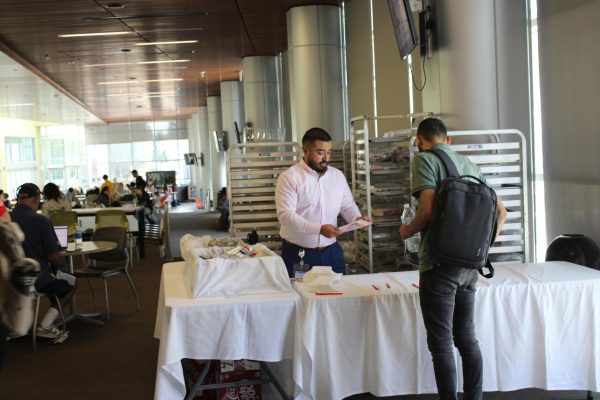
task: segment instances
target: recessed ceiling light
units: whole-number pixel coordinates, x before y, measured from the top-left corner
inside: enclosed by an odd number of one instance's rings
[[[144,80],[138,81],[139,80],[118,81],[112,81],[98,82],[99,85],[123,84],[136,84],[145,83],[162,82],[177,81],[181,81],[184,79],[180,78],[167,78],[163,79]]]
[[[18,103],[14,104],[10,104],[4,105],[2,106],[6,108],[11,107],[19,107],[32,106],[36,105],[33,103]]]
[[[58,35],[58,37],[65,38],[77,37],[98,36],[105,36],[120,35],[124,35],[131,34],[134,32],[130,31],[116,31],[112,32],[100,32],[90,33],[68,34],[64,34]]]
[[[129,93],[109,94],[105,96],[108,97],[116,97],[131,96],[129,97],[137,96],[144,97],[142,96],[147,96],[168,95],[173,95],[176,93],[172,92],[148,92],[144,93]]]
[[[143,46],[157,45],[178,44],[198,43],[198,40],[185,40],[183,41],[172,41],[152,42],[145,42],[135,43],[136,46]]]
[[[174,60],[152,61],[131,62],[117,63],[94,64],[92,64],[84,65],[84,67],[97,67],[112,66],[135,65],[155,64],[170,63],[176,63],[189,62],[192,60],[186,59],[182,60]]]
[[[178,60],[171,60],[153,61],[149,61],[137,62],[137,64],[153,64],[172,63],[178,63],[189,62],[192,60],[186,59],[182,59]]]

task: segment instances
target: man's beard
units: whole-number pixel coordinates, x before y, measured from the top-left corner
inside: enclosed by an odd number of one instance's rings
[[[326,172],[329,163],[326,161],[322,161],[321,163],[317,163],[311,160],[309,160],[308,164],[310,168],[319,173],[322,174]]]

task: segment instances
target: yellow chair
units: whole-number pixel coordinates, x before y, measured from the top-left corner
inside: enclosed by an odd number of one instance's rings
[[[107,208],[98,211],[95,218],[95,228],[97,229],[107,227],[120,227],[124,228],[127,234],[127,238],[130,256],[129,259],[133,269],[133,250],[135,247],[139,262],[139,254],[137,251],[137,246],[134,246],[135,239],[129,229],[129,223],[126,214],[121,210]]]
[[[53,226],[68,226],[68,237],[70,241],[73,237],[78,225],[78,217],[76,212],[72,211],[58,211],[50,214],[50,220]]]

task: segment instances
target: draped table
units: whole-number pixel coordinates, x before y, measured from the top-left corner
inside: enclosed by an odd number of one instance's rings
[[[192,298],[184,283],[185,261],[164,264],[162,275],[154,336],[160,340],[155,391],[155,399],[183,399],[186,392],[181,362],[183,358],[202,360],[230,360],[249,359],[259,361],[275,362],[292,358],[296,312],[299,302],[299,296],[294,291],[276,294],[249,295],[233,297]]]
[[[340,399],[357,393],[370,392],[378,396],[429,393],[436,393],[435,381],[418,299],[418,272],[412,271],[367,275],[344,276],[339,289],[344,295],[319,296],[309,292],[303,284],[297,285],[303,304],[296,327],[296,342],[294,360],[294,379],[296,386],[296,399]],[[496,268],[496,276],[490,280],[480,277],[475,311],[477,334],[483,355],[484,371],[484,391],[507,391],[533,387],[551,390],[600,390],[600,306],[600,271],[565,262],[546,262],[500,266]],[[459,375],[459,388],[463,380]]]

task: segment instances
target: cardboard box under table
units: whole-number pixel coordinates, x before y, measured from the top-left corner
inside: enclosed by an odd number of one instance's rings
[[[188,252],[184,262],[168,263],[163,266],[155,331],[155,337],[160,338],[160,343],[155,394],[155,399],[183,399],[186,391],[181,362],[185,358],[200,360],[239,360],[246,359],[271,362],[293,359],[294,325],[299,297],[291,288],[285,270],[276,258],[283,262],[277,255],[234,260],[218,258],[203,259]],[[280,280],[284,273],[286,280]],[[260,249],[260,254],[266,254]]]

